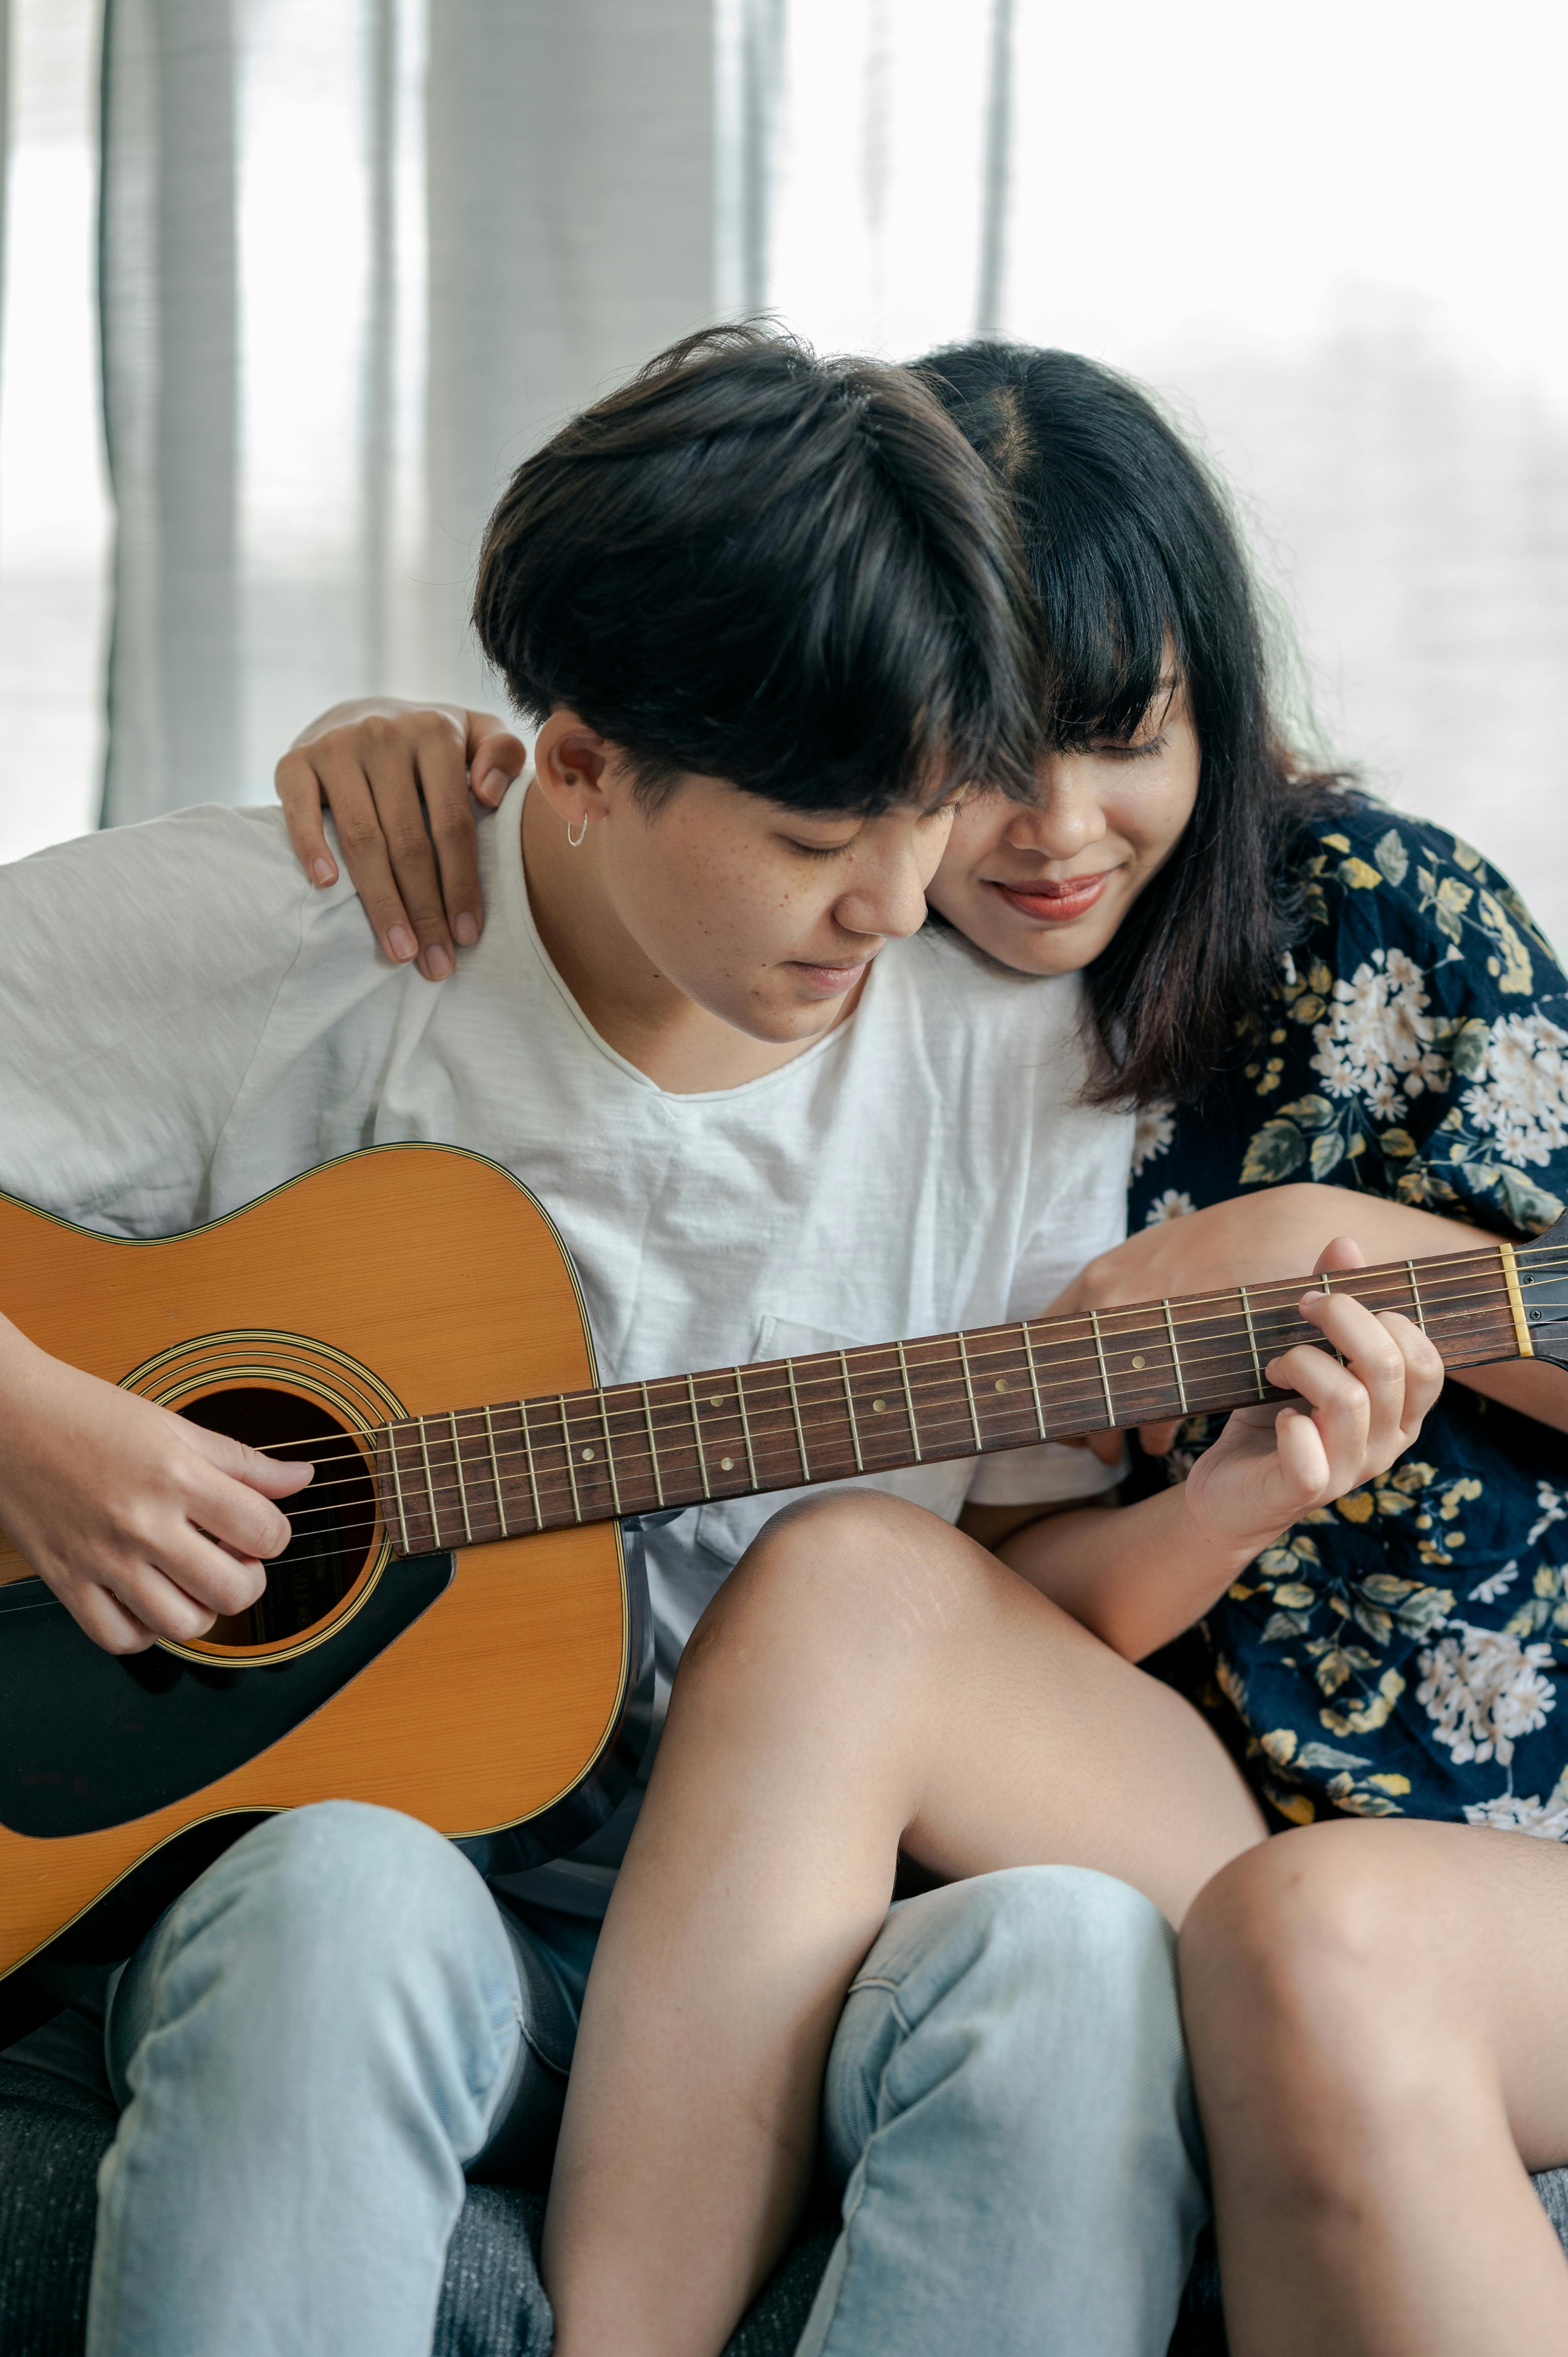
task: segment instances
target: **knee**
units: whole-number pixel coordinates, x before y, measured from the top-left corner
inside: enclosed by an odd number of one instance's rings
[[[1085,2049],[1182,2052],[1174,1934],[1158,1908],[1133,1887],[1092,1869],[1053,1865],[1007,1869],[950,1885],[915,1902],[888,1927],[896,1942],[906,1930],[911,1969],[902,1995],[907,2015],[955,1998],[983,2018],[993,2040],[1024,2054],[1076,2044]]]
[[[721,1664],[725,1680],[751,1666],[772,1673],[792,1662],[850,1664],[868,1673],[929,1649],[961,1601],[957,1559],[969,1543],[928,1511],[879,1491],[849,1490],[797,1502],[770,1519],[703,1614],[683,1654],[680,1677],[689,1688]]]
[[[450,1843],[423,1824],[389,1809],[335,1800],[278,1813],[242,1837],[185,1896],[168,1919],[172,1938],[180,1947],[241,1932],[235,1949],[248,1959],[252,1978],[277,1972],[295,1993],[306,1980],[362,1995],[376,1974],[397,1970],[414,1959],[425,1966],[505,1946],[497,1911],[478,1873]]]
[[[1347,1823],[1296,1829],[1241,1855],[1212,1879],[1191,1909],[1179,1939],[1178,1964],[1182,2006],[1206,2106],[1220,2121],[1238,2105],[1249,2113],[1267,2110],[1283,2146],[1336,2147],[1351,2117],[1398,2109],[1429,2083],[1435,2024],[1427,1999],[1434,1996],[1420,1927],[1391,1875],[1383,1827]]]

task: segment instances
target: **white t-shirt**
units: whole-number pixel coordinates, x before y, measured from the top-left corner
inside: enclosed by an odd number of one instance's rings
[[[383,957],[347,883],[322,893],[301,877],[276,810],[204,807],[53,848],[0,871],[0,1189],[111,1235],[156,1237],[220,1216],[332,1156],[381,1142],[445,1141],[489,1155],[522,1178],[553,1215],[577,1266],[605,1383],[983,1324],[1040,1312],[1083,1264],[1123,1235],[1131,1121],[1076,1103],[1085,1073],[1077,978],[1030,979],[993,964],[960,936],[934,929],[883,949],[853,1017],[775,1071],[733,1089],[669,1094],[598,1037],[553,967],[532,923],[521,856],[521,782],[478,832],[487,930],[440,987]],[[757,1530],[793,1492],[689,1511],[645,1539],[661,1695],[696,1618]],[[1097,1492],[1115,1478],[1086,1451],[1044,1447],[867,1479],[954,1521],[967,1495],[991,1502],[1048,1502]],[[579,1871],[544,1868],[532,1895],[564,1904]]]

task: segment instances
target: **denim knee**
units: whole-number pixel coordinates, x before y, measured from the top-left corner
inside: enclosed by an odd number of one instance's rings
[[[971,2104],[988,2108],[993,2131],[1012,2115],[1034,2121],[1040,2104],[1091,2108],[1112,2087],[1136,2079],[1176,2102],[1196,2164],[1202,2154],[1185,2058],[1176,1991],[1175,1934],[1154,1904],[1130,1886],[1091,1869],[1055,1866],[1008,1869],[946,1886],[896,1907],[853,1983],[830,2059],[826,2106],[826,2159],[841,2182],[877,2126],[942,2081],[964,2079]]]
[[[278,1813],[246,1834],[175,1903],[123,1976],[112,2001],[106,2046],[115,2094],[125,2103],[129,2062],[159,2008],[194,2005],[258,2029],[270,2013],[287,2014],[291,2046],[317,2042],[338,2051],[372,2024],[433,2008],[464,2021],[468,2051],[516,2034],[517,1972],[499,1910],[477,1871],[449,1842],[419,1822],[389,1809],[334,1800]]]

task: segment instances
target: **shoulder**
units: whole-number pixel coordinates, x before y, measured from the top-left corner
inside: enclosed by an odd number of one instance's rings
[[[1023,973],[993,960],[954,928],[934,920],[906,942],[890,944],[883,958],[892,957],[905,985],[908,1017],[936,1039],[944,1034],[966,1058],[978,1057],[986,1069],[1049,1075],[1051,1084],[1078,1094],[1088,1076],[1085,1027],[1086,1000],[1079,974],[1043,976]]]
[[[251,926],[274,913],[297,910],[311,888],[297,869],[288,847],[281,810],[201,805],[144,823],[90,834],[49,847],[0,869],[0,893],[10,926],[46,921],[56,907],[69,906],[81,930],[102,917],[115,932],[153,922],[175,924],[181,932],[215,931],[238,917]]]
[[[1345,953],[1396,945],[1418,959],[1444,999],[1462,997],[1467,988],[1513,999],[1562,986],[1553,952],[1509,879],[1461,838],[1430,822],[1391,810],[1363,795],[1352,795],[1337,810],[1301,829],[1293,848],[1293,869],[1310,926],[1323,945],[1344,944],[1342,956],[1332,961],[1341,980]]]

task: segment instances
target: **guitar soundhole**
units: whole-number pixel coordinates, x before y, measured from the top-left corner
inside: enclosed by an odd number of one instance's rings
[[[328,1618],[360,1577],[374,1542],[377,1518],[373,1486],[365,1458],[346,1430],[321,1404],[284,1393],[255,1387],[237,1387],[207,1394],[179,1410],[188,1420],[281,1457],[295,1456],[317,1462],[317,1477],[297,1498],[280,1501],[295,1534],[285,1554],[267,1564],[267,1584],[262,1598],[246,1612],[217,1620],[204,1642],[245,1647],[287,1644]]]

